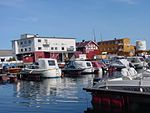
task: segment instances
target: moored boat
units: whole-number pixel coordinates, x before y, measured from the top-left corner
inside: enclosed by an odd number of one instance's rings
[[[127,59],[135,68],[136,69],[140,69],[144,68],[148,66],[148,64],[143,57],[135,56],[133,57],[127,57]]]
[[[20,72],[22,76],[37,75],[39,75],[41,77],[51,78],[56,77],[61,77],[61,70],[58,66],[57,61],[56,59],[46,58],[42,58],[38,59],[37,63],[32,65],[30,65],[27,67],[21,70],[23,71]]]
[[[92,64],[91,61],[73,60],[74,61],[69,61],[67,62],[62,70],[63,73],[71,76],[72,75],[78,75],[85,74],[94,73],[94,69]]]
[[[13,68],[9,68],[7,69],[8,73],[12,73],[19,74],[21,72],[21,68],[15,67]]]
[[[150,105],[150,82],[146,74],[146,78],[140,74],[139,75],[131,74],[131,76],[128,76],[129,73],[124,73],[124,76],[118,78],[102,80],[96,83],[92,86],[92,85],[86,88],[82,88],[88,92],[91,92],[92,97],[92,101],[93,108],[99,109],[104,106],[110,109],[112,109],[116,108],[121,110],[126,109],[135,109],[134,107],[142,108],[144,104],[145,105]],[[130,71],[134,71],[132,69],[132,67]]]

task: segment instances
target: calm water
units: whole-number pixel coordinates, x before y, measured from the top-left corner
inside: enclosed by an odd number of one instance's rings
[[[26,81],[19,81],[18,83],[12,84],[8,84],[8,83],[0,85],[0,113],[58,113],[62,112],[67,113],[84,113],[84,112],[87,108],[91,106],[91,95],[82,89],[92,83],[93,77],[93,75],[85,75],[81,77],[72,78],[68,77],[51,79],[46,79],[40,82]]]
[[[17,83],[11,84],[8,83],[4,84],[0,84],[0,113],[63,113],[61,112],[68,113],[105,113],[108,111],[103,109],[99,109],[97,110],[92,108],[91,101],[91,94],[83,90],[83,87],[87,87],[88,85],[92,84],[93,80],[93,78],[98,77],[97,75],[91,75],[93,74],[89,75],[84,75],[80,77],[69,77],[59,78],[49,79],[45,79],[39,82],[27,81],[18,81]],[[127,110],[126,110],[121,113],[140,113],[145,112],[145,109],[149,113],[150,109],[150,108],[146,106],[142,112],[141,111],[137,109],[136,112],[131,112]],[[117,112],[111,111],[108,113],[119,113]]]

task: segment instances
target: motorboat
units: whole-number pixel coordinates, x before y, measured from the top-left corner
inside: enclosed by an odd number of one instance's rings
[[[28,75],[26,76],[31,75],[40,75],[40,77],[52,78],[55,77],[61,77],[61,70],[58,66],[57,60],[56,59],[48,58],[41,58],[37,60],[37,62],[31,65],[27,66],[27,67],[22,69],[20,73],[22,74],[20,75]]]
[[[125,62],[121,62],[123,63],[125,67],[120,69],[119,73],[115,74],[114,74],[111,76],[106,76],[106,78],[102,78],[93,80],[93,84],[85,88],[82,89],[88,91],[86,92],[91,92],[92,99],[91,102],[94,109],[108,108],[106,109],[109,111],[113,110],[115,111],[124,112],[125,109],[127,109],[131,111],[133,110],[133,111],[138,108],[141,109],[145,107],[150,105],[150,70],[143,70],[143,72],[139,73],[132,67],[129,66],[131,66],[130,63]]]
[[[109,77],[110,76],[118,75],[116,76],[121,75],[122,77],[122,74],[125,75],[123,74],[130,75],[134,73],[136,74],[138,73],[135,73],[136,71],[132,66],[129,61],[126,60],[128,59],[118,59],[112,62],[111,63],[108,68]]]
[[[80,67],[76,61],[72,60],[68,61],[65,65],[63,69],[62,67],[62,73],[65,75],[70,75],[68,76],[73,75],[80,75],[81,73],[84,69]]]
[[[148,66],[147,62],[145,61],[143,57],[135,56],[133,57],[127,57],[127,59],[130,63],[131,62],[132,65],[137,69],[141,69]]]
[[[148,80],[148,78],[143,78],[140,73],[140,75],[138,76],[126,76],[113,79],[106,79],[104,80],[102,79],[98,82],[85,88],[82,89],[87,91],[91,93],[92,98],[91,102],[94,109],[97,108],[99,109],[103,107],[106,108],[121,110],[128,109],[134,109],[135,107],[135,106],[139,108],[143,108],[143,105],[149,106],[150,104],[150,75]]]
[[[118,76],[108,76],[105,78],[97,79],[96,77],[95,82],[93,79],[93,84],[92,84],[85,88],[82,89],[88,91],[86,92],[91,92],[92,99],[91,101],[93,108],[98,108],[98,109],[103,107],[106,108],[114,109],[117,108],[117,110],[130,109],[134,109],[135,107],[135,106],[139,108],[143,108],[143,105],[149,106],[150,104],[150,98],[149,100],[150,94],[150,70],[143,70],[143,72],[141,73],[137,73],[137,71],[132,67],[131,67],[130,63],[124,62],[123,63],[125,67],[126,68],[122,68],[119,73],[115,74]]]
[[[79,60],[72,60],[67,62],[62,70],[63,73],[65,74],[78,75],[83,74],[94,73],[94,69],[92,64],[91,61]]]
[[[117,69],[118,70],[122,70],[120,69],[124,68],[129,65],[129,61],[126,59],[118,59],[111,61],[111,62],[109,66],[109,67],[113,67]]]
[[[9,68],[7,69],[8,73],[10,73],[19,74],[21,70],[21,68],[17,67],[13,67],[15,68]]]

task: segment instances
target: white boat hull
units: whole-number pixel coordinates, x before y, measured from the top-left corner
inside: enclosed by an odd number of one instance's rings
[[[58,68],[54,69],[56,68],[52,69],[30,69],[26,68],[20,72],[22,73],[20,74],[25,75],[40,75],[40,77],[47,78],[61,77],[61,70]]]
[[[90,68],[84,68],[83,73],[82,71],[83,74],[94,73],[94,68],[92,67]]]

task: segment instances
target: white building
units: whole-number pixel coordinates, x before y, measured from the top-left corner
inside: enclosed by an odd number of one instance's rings
[[[25,61],[26,62],[33,62],[37,60],[39,58],[49,58],[51,57],[56,58],[61,61],[65,59],[63,58],[70,58],[76,50],[76,45],[75,38],[71,38],[57,37],[42,37],[37,35],[23,34],[25,35],[21,35],[21,38],[17,40],[14,40],[12,41],[13,55],[14,53],[17,57],[17,59],[21,59]]]

